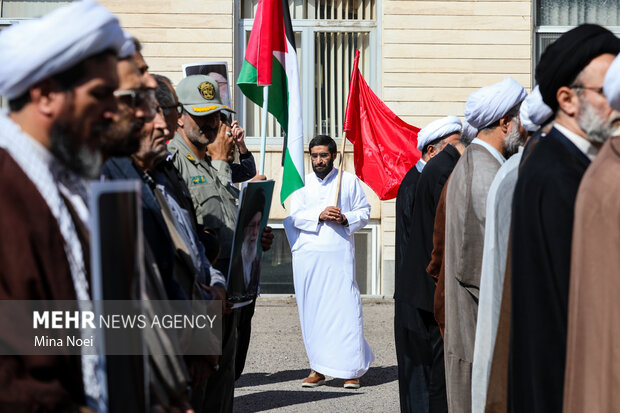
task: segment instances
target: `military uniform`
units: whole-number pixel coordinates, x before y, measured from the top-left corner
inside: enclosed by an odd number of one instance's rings
[[[218,160],[198,159],[182,135],[176,135],[168,145],[172,161],[187,184],[194,206],[198,223],[217,236],[221,249],[220,257],[214,264],[215,268],[227,275],[229,265],[238,210],[239,190],[231,184],[231,169],[227,162]],[[245,359],[249,342],[250,323],[254,307],[250,305],[236,310],[223,318],[223,348],[218,370],[208,380],[205,387],[194,389],[191,402],[196,412],[232,412],[234,396],[234,382]],[[192,75],[183,79],[176,88],[179,100],[183,105],[184,113],[196,117],[211,115],[223,109],[235,113],[231,109],[221,104],[218,93],[217,83],[209,76],[201,75]],[[239,347],[238,340],[239,328],[244,338]],[[239,325],[240,316],[244,322]]]
[[[239,191],[230,184],[230,166],[224,161],[211,161],[197,158],[183,137],[178,134],[168,144],[172,163],[179,172],[188,187],[194,206],[198,222],[205,229],[213,231],[217,235],[221,250],[220,257],[213,266],[227,276],[237,215]],[[220,370],[211,376],[202,391],[195,391],[192,400],[192,406],[198,411],[228,412],[232,410],[232,400],[234,396],[235,366],[237,339],[238,310],[224,318],[223,333],[223,353],[220,362]]]
[[[189,146],[183,138],[178,134],[168,143],[168,148],[171,153],[171,160],[185,181],[189,189],[196,213],[198,223],[202,225],[205,229],[213,231],[217,236],[221,247],[221,253],[215,267],[226,274],[230,257],[238,207],[239,190],[230,184],[230,165],[224,161],[213,161],[197,159]]]

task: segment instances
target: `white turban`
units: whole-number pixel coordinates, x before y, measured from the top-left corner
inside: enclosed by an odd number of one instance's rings
[[[20,96],[36,83],[70,68],[80,62],[107,49],[119,54],[126,40],[117,18],[97,2],[90,0],[84,0],[71,3],[48,14],[39,19],[29,20],[15,25],[0,32],[0,94],[10,99]]]
[[[135,54],[136,50],[135,49],[135,45],[133,36],[128,33],[124,31],[123,33],[124,37],[124,41],[118,52],[118,58],[123,59],[131,57]]]
[[[550,107],[545,104],[542,98],[538,85],[537,85],[523,102],[520,108],[520,115],[521,123],[526,130],[530,132],[535,132],[554,114]]]
[[[455,116],[448,116],[443,118],[433,121],[421,130],[418,133],[418,143],[417,147],[421,152],[428,143],[456,132],[461,132],[462,126],[460,119]]]
[[[615,59],[612,64],[609,68],[605,77],[604,86],[604,93],[608,100],[611,107],[616,110],[620,110],[620,54]]]
[[[484,128],[492,124],[500,119],[512,108],[528,96],[526,90],[516,81],[509,77],[500,82],[482,88],[472,93],[467,100],[465,110],[465,116],[468,123],[479,130]]]
[[[473,127],[466,121],[464,121],[463,123],[462,140],[464,136],[466,141],[469,143],[475,139],[478,133],[478,129],[477,129]]]

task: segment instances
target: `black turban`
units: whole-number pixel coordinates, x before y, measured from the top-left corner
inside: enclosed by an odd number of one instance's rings
[[[608,53],[616,55],[620,52],[620,39],[607,29],[595,24],[583,24],[565,33],[553,43],[546,48],[536,68],[535,78],[540,87],[540,91],[544,101],[555,113],[559,107],[556,98],[557,90],[563,86],[570,86],[582,70],[596,57]]]

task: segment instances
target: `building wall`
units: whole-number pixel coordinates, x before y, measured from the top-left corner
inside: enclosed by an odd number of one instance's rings
[[[381,97],[392,110],[410,124],[423,127],[434,119],[451,114],[462,116],[466,99],[471,92],[481,87],[511,76],[529,89],[531,85],[532,27],[532,0],[499,1],[491,0],[466,1],[456,0],[433,1],[421,0],[382,0],[378,2],[381,33]],[[227,61],[232,79],[235,52],[234,43],[234,13],[236,0],[181,1],[165,0],[151,1],[101,0],[102,4],[118,15],[124,28],[144,42],[143,53],[152,72],[167,75],[176,83],[181,79],[181,64],[200,61]],[[369,188],[364,187],[372,206],[372,219],[381,222],[379,256],[382,294],[392,296],[394,287],[394,253],[395,201],[381,202]],[[288,211],[279,204],[281,148],[269,146],[267,154],[265,173],[277,181],[271,219],[283,219]],[[352,152],[346,156],[346,169],[352,171]],[[311,171],[309,158],[306,153],[306,172]],[[258,155],[258,147],[250,148]]]
[[[150,71],[168,76],[176,84],[181,78],[181,65],[187,63],[206,61],[226,61],[232,75],[234,50],[233,44],[234,34],[233,16],[234,2],[230,0],[156,0],[101,0],[100,2],[119,17],[122,25],[127,31],[143,42],[143,54],[150,67]]]
[[[500,1],[471,1],[449,0],[437,1],[415,0],[382,0],[382,98],[393,111],[407,122],[422,128],[436,118],[448,115],[457,115],[463,118],[464,104],[469,94],[479,88],[512,76],[526,88],[531,88],[532,24],[532,0]],[[393,294],[395,201],[389,201],[382,204],[383,250],[382,254],[383,294],[389,295]]]

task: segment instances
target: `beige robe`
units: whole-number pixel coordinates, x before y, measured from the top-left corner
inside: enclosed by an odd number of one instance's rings
[[[620,319],[620,137],[616,137],[606,143],[586,172],[579,188],[575,210],[570,283],[565,381],[563,409],[565,413],[582,412],[594,413],[603,412],[620,412],[620,334],[618,329]]]
[[[497,171],[501,165],[499,152],[492,153],[489,149],[477,143],[477,138],[466,150],[458,162],[451,176],[446,195],[445,285],[445,321],[446,325],[444,343],[448,408],[451,413],[471,412],[471,380],[482,260],[485,228],[487,194]]]

